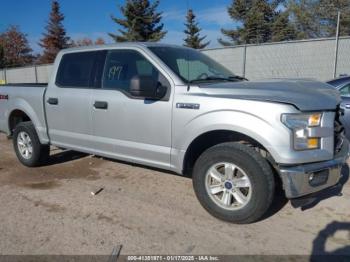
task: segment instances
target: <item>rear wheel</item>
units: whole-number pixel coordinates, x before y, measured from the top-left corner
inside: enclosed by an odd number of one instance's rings
[[[235,223],[251,223],[256,221],[263,216],[270,206],[274,195],[274,178],[273,173],[268,163],[260,154],[250,147],[243,144],[230,142],[220,144],[206,150],[199,158],[196,162],[193,173],[193,184],[196,195],[202,205],[209,213],[218,218],[227,221]]]
[[[17,125],[14,132],[13,139],[13,143],[16,155],[20,162],[24,165],[30,167],[38,166],[47,160],[49,153],[49,145],[43,145],[41,144],[33,124],[30,122],[22,122]]]

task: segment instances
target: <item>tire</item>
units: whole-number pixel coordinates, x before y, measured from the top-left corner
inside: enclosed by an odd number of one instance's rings
[[[42,145],[39,139],[34,126],[32,122],[20,122],[16,127],[14,131],[13,138],[13,144],[15,152],[19,161],[24,165],[28,167],[34,167],[39,166],[46,161],[49,156],[50,149],[49,145]]]
[[[252,148],[243,144],[231,142],[216,145],[206,150],[198,159],[195,164],[193,171],[193,186],[197,197],[202,206],[213,216],[225,221],[238,224],[246,224],[255,222],[261,218],[269,208],[273,200],[275,185],[274,176],[270,166],[266,160],[257,152]]]

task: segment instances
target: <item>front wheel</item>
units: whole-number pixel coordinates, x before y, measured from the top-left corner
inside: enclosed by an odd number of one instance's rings
[[[24,165],[29,167],[33,167],[38,166],[44,162],[48,158],[49,154],[49,145],[43,145],[41,144],[33,124],[30,122],[22,122],[17,125],[14,131],[13,140],[13,144],[16,155],[20,162]]]
[[[274,195],[274,177],[271,169],[268,163],[260,154],[250,147],[239,143],[230,142],[220,144],[210,148],[203,153],[196,162],[193,171],[193,184],[196,195],[202,205],[209,213],[218,218],[229,222],[245,224],[254,222],[261,218],[270,206]]]

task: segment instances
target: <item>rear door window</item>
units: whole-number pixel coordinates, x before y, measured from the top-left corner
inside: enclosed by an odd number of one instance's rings
[[[89,88],[94,83],[90,80],[94,78],[92,77],[95,59],[98,52],[94,51],[95,52],[84,52],[70,53],[63,55],[58,70],[56,79],[56,83],[59,87],[68,88]]]

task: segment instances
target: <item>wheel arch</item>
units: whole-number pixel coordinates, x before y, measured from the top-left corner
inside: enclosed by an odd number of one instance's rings
[[[30,117],[24,110],[20,109],[15,109],[11,111],[8,118],[8,127],[11,137],[13,134],[14,130],[19,123],[28,121],[32,121],[32,119]]]
[[[194,138],[188,146],[186,150],[183,158],[182,167],[182,173],[187,176],[191,176],[191,174],[194,164],[200,155],[206,150],[211,147],[221,143],[230,142],[237,142],[241,143],[246,144],[255,148],[273,165],[274,160],[270,153],[263,144],[256,139],[243,133],[227,129],[217,129],[215,130],[211,130],[203,133]]]
[[[46,131],[46,127],[44,123],[42,124],[33,108],[27,102],[23,100],[19,101],[17,100],[15,104],[7,110],[7,118],[8,136],[12,136],[15,128],[19,123],[27,121],[32,121],[34,125],[36,131],[38,135],[39,139],[42,144],[48,144],[49,142]]]

